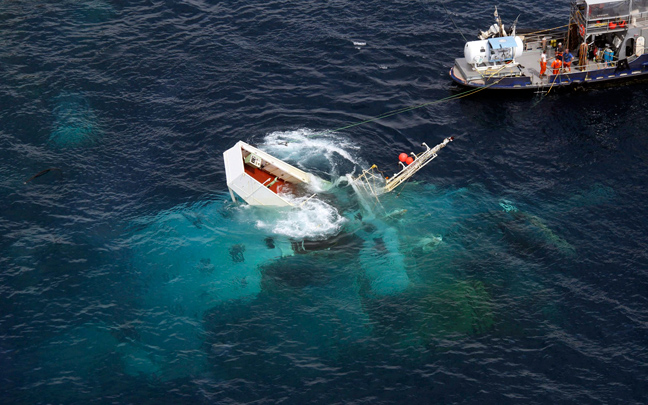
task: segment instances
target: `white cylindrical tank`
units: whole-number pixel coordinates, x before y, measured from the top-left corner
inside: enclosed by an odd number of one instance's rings
[[[517,46],[514,51],[514,58],[516,58],[522,55],[524,49],[523,48],[523,41],[521,37],[519,36],[515,36],[515,41]]]
[[[471,41],[466,43],[464,50],[464,56],[467,62],[472,65],[479,64],[483,63],[488,61],[489,49],[489,44],[488,40],[480,40],[478,41]]]

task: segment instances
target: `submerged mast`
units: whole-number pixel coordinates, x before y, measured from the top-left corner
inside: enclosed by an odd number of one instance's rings
[[[437,152],[450,142],[455,138],[449,137],[444,139],[444,141],[433,148],[429,148],[427,144],[423,143],[427,150],[419,155],[415,155],[412,153],[415,157],[412,163],[402,169],[399,173],[395,174],[392,178],[388,179],[384,188],[385,192],[389,192],[410,178],[419,170],[432,160],[437,157]]]
[[[453,137],[448,137],[441,143],[431,149],[426,143],[421,144],[426,147],[426,150],[418,155],[411,153],[414,158],[410,157],[411,161],[406,165],[401,161],[402,170],[394,175],[390,178],[385,178],[380,174],[373,172],[375,168],[377,172],[377,166],[375,165],[368,169],[363,171],[358,177],[351,179],[352,185],[362,188],[365,192],[377,196],[384,193],[393,191],[397,187],[409,179],[418,171],[426,165],[432,160],[437,157],[437,152],[444,147],[454,139]]]

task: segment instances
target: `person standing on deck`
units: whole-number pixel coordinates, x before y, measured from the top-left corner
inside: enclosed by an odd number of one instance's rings
[[[612,65],[613,57],[613,51],[609,48],[609,44],[604,51],[603,53],[603,57],[605,62],[606,67]]]
[[[569,49],[565,49],[565,51],[562,57],[564,66],[564,70],[568,72],[571,72],[571,64],[573,59],[573,55],[569,52]]]
[[[562,63],[563,52],[563,48],[562,43],[558,43],[558,46],[555,51],[555,57],[556,59],[561,61]]]
[[[598,63],[603,62],[603,59],[604,49],[600,47],[595,47],[595,53],[594,60]]]
[[[588,47],[586,42],[584,42],[580,45],[578,54],[579,56],[579,66],[581,71],[585,71],[587,67],[588,53]]]
[[[545,76],[545,74],[547,66],[547,58],[546,53],[543,49],[540,60],[540,77]]]
[[[558,75],[560,71],[562,64],[561,60],[560,60],[556,58],[552,63],[551,66],[553,70],[553,74],[555,75]]]

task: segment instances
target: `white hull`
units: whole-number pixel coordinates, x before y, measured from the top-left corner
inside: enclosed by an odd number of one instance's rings
[[[310,183],[312,179],[311,175],[240,140],[235,146],[223,152],[226,172],[227,184],[234,201],[236,194],[250,205],[273,206],[293,206],[282,194],[289,193],[296,186]]]

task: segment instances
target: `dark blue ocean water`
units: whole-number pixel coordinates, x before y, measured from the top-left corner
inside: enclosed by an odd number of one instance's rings
[[[647,235],[648,83],[539,95],[476,94],[336,131],[387,112],[440,100],[463,91],[452,84],[447,73],[464,42],[438,1],[235,2],[231,1],[16,1],[0,2],[0,402],[5,403],[286,403],[477,403],[648,403],[648,239]],[[239,140],[249,142],[331,182],[298,210],[263,210],[230,202],[221,153]],[[396,171],[397,155],[440,143],[447,135],[457,138],[410,183],[373,205],[359,199],[344,177],[376,163],[388,173]],[[566,25],[568,1],[525,3],[517,0],[499,8],[506,24],[518,16],[525,29]],[[493,1],[455,1],[447,5],[462,32],[470,39],[492,23]],[[47,168],[57,168],[24,184],[31,176]]]

